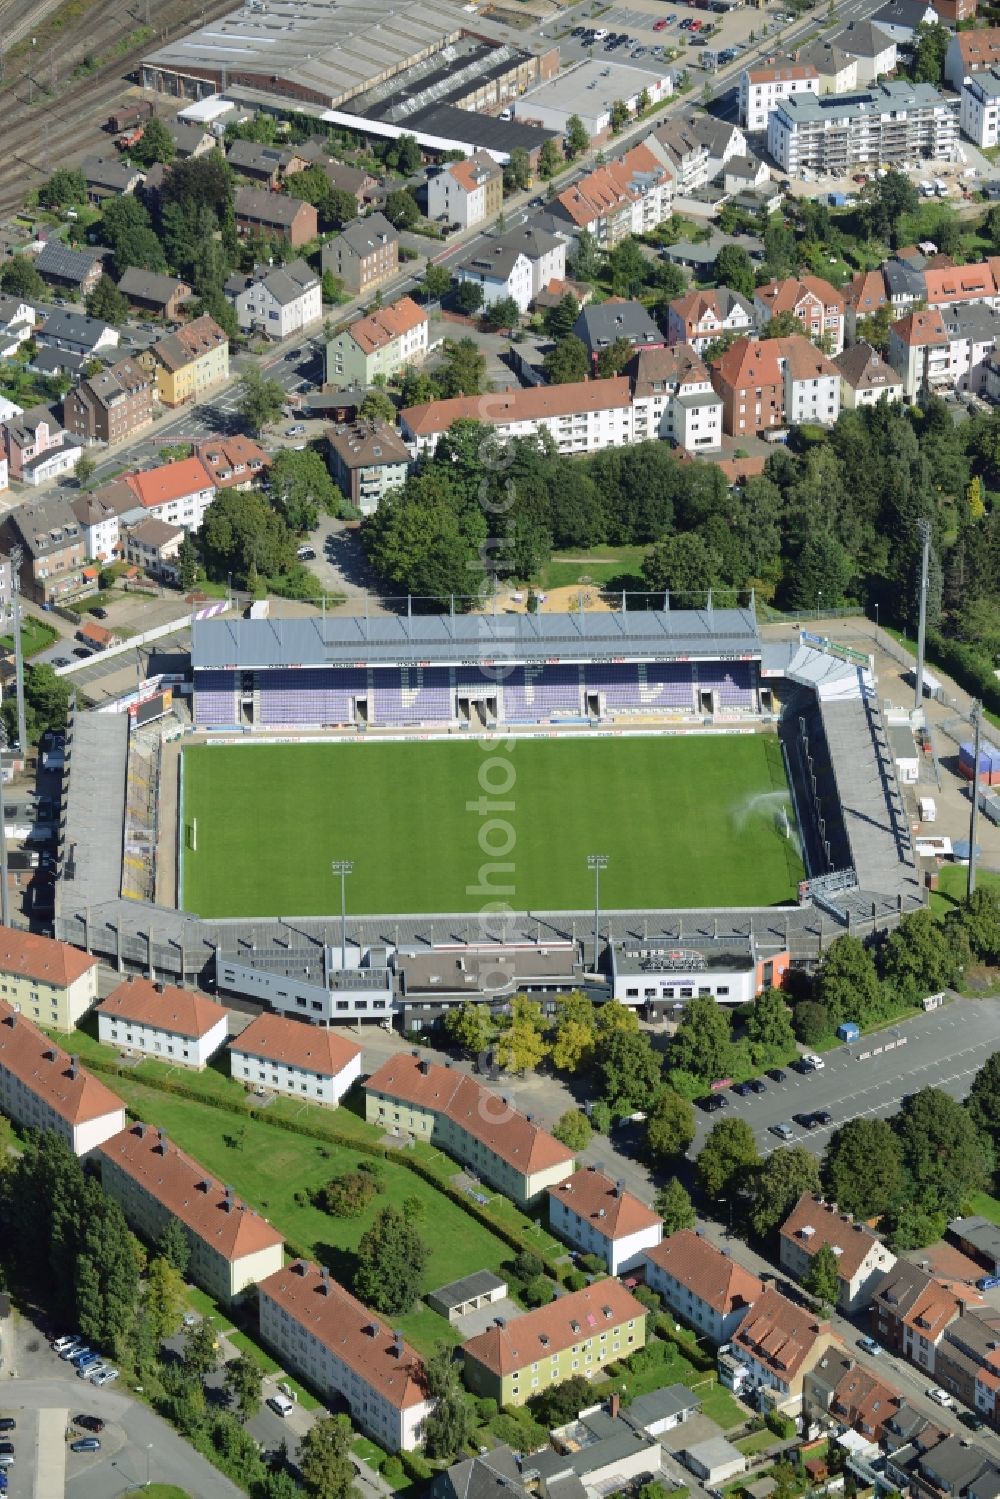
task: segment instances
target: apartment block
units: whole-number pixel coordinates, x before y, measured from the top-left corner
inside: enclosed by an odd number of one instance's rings
[[[18,929],[0,926],[0,994],[2,1001],[41,1025],[67,1032],[72,1030],[98,1000],[98,960],[68,944]]]
[[[129,1053],[140,1053],[171,1063],[201,1070],[228,1039],[228,1014],[221,1005],[194,992],[142,978],[129,978],[115,989],[97,1008],[99,1040]]]
[[[477,150],[467,159],[447,164],[438,172],[430,176],[427,184],[428,218],[457,224],[464,230],[493,218],[501,211],[503,192],[503,170],[486,150]]]
[[[553,213],[567,222],[573,231],[587,229],[594,237],[600,249],[608,250],[629,235],[648,232],[670,215],[674,194],[674,182],[670,170],[646,144],[640,144],[618,158],[601,166],[559,194],[553,205]]]
[[[553,1232],[585,1253],[597,1254],[603,1258],[610,1275],[618,1275],[642,1264],[644,1252],[661,1241],[663,1228],[662,1220],[641,1200],[625,1190],[623,1182],[613,1180],[590,1165],[548,1189],[549,1223]]]
[[[289,1371],[306,1380],[327,1402],[345,1402],[354,1424],[389,1452],[410,1451],[420,1446],[427,1417],[435,1404],[427,1397],[423,1364],[412,1348],[323,1269],[300,1259],[268,1276],[257,1288],[260,1335]]]
[[[989,70],[973,74],[961,89],[959,119],[961,132],[981,148],[991,149],[1000,144],[1000,70],[992,66]]]
[[[754,303],[757,326],[762,333],[774,317],[788,312],[801,324],[804,334],[831,356],[839,354],[844,347],[845,307],[844,297],[830,283],[819,277],[808,275],[800,277],[790,277],[782,281],[772,281],[756,289]]]
[[[859,1363],[852,1355],[831,1347],[803,1378],[803,1414],[811,1420],[819,1420],[848,1427],[874,1444],[882,1441],[889,1421],[899,1413],[902,1403],[900,1392]]]
[[[227,335],[207,313],[161,339],[139,357],[139,362],[155,376],[158,397],[162,404],[172,407],[200,398],[208,391],[224,383],[229,378],[229,347]]]
[[[253,187],[237,188],[234,201],[234,212],[237,234],[244,235],[253,233],[282,239],[296,249],[316,238],[318,231],[318,216],[315,206],[284,193],[277,193]]]
[[[481,287],[485,307],[508,297],[513,298],[522,313],[526,312],[536,295],[551,282],[564,280],[566,270],[566,240],[540,229],[523,227],[502,235],[485,239],[455,268],[458,282],[472,282]]]
[[[680,1230],[645,1252],[646,1284],[662,1296],[672,1311],[686,1323],[718,1344],[728,1342],[763,1291],[762,1281],[734,1260],[731,1254],[717,1248],[692,1230]]]
[[[160,465],[150,470],[128,476],[126,481],[140,504],[151,517],[193,531],[199,530],[206,509],[215,497],[216,489],[211,475],[199,458],[194,457]]]
[[[257,266],[251,275],[236,274],[228,279],[225,286],[225,295],[233,303],[241,330],[256,330],[273,339],[281,340],[319,321],[322,316],[321,278],[300,258],[278,266]]]
[[[802,1408],[804,1377],[831,1347],[842,1347],[831,1331],[829,1322],[819,1319],[810,1310],[787,1299],[774,1286],[768,1285],[741,1322],[726,1351],[719,1351],[720,1382],[747,1398],[752,1392],[762,1408],[771,1407],[796,1416]]]
[[[892,325],[889,330],[888,359],[901,378],[906,399],[913,401],[920,392],[939,393],[952,388],[954,382],[951,365],[951,343],[942,314],[939,309],[927,309],[908,314]]]
[[[181,1222],[191,1253],[188,1276],[208,1294],[227,1304],[283,1266],[283,1239],[264,1217],[236,1198],[231,1188],[217,1183],[201,1165],[169,1141],[164,1131],[137,1123],[104,1140],[95,1153],[104,1191],[119,1203],[131,1228],[154,1245],[171,1219]]]
[[[895,1262],[895,1255],[884,1242],[862,1223],[815,1195],[807,1193],[802,1195],[780,1229],[780,1263],[797,1281],[804,1279],[816,1254],[824,1247],[829,1247],[837,1258],[838,1281],[837,1306],[848,1315],[869,1304],[873,1289]]]
[[[961,1314],[963,1303],[956,1294],[920,1267],[902,1259],[898,1259],[872,1290],[869,1303],[873,1332],[879,1342],[886,1348],[907,1358],[929,1375],[934,1374],[938,1348],[948,1326]]]
[[[561,454],[592,452],[632,443],[634,428],[630,382],[624,375],[608,379],[508,390],[475,397],[460,397],[403,409],[399,415],[403,436],[420,452],[431,451],[456,420],[471,419],[491,426],[501,441],[547,431]]]
[[[996,1427],[1000,1425],[1000,1313],[992,1307],[969,1311],[963,1306],[958,1317],[950,1323],[937,1349],[935,1376],[944,1387]]]
[[[995,66],[1000,66],[1000,27],[993,26],[957,31],[951,36],[945,57],[944,74],[945,82],[958,93],[975,75],[989,72]]]
[[[412,1053],[393,1057],[381,1065],[365,1083],[366,1118],[385,1130],[427,1141],[474,1168],[486,1180],[523,1207],[537,1201],[549,1187],[571,1175],[575,1166],[571,1152],[528,1117],[519,1113],[505,1099],[461,1073]]]
[[[332,476],[352,505],[364,516],[373,514],[386,494],[392,489],[401,487],[405,481],[411,461],[409,448],[389,423],[358,421],[352,424],[341,424],[329,430],[327,435],[328,461]]]
[[[77,1156],[88,1156],[125,1126],[125,1106],[119,1097],[80,1066],[78,1057],[67,1054],[6,1001],[0,1000],[0,1110],[16,1123],[26,1128],[50,1130],[59,1135]]]
[[[521,1405],[541,1390],[578,1375],[588,1378],[610,1362],[625,1358],[645,1345],[645,1310],[618,1280],[606,1279],[577,1292],[570,1293],[537,1310],[511,1320],[497,1319],[492,1327],[462,1345],[466,1383],[477,1396],[495,1399],[499,1406]]]
[[[723,431],[733,436],[753,435],[788,424],[809,422],[833,426],[840,412],[840,379],[837,367],[802,334],[768,340],[740,339],[712,365],[712,382],[723,402]]]
[[[877,404],[881,398],[894,403],[903,399],[903,385],[901,377],[876,349],[863,341],[851,345],[834,360],[840,373],[842,409],[856,409]]]
[[[739,293],[724,287],[705,291],[693,290],[669,303],[667,325],[667,339],[669,344],[688,344],[701,356],[712,342],[727,334],[754,335],[758,331],[756,310],[752,302]]]
[[[18,541],[22,545],[21,582],[25,594],[40,604],[71,598],[82,592],[86,586],[83,571],[87,555],[85,533],[68,501],[58,492],[9,511],[6,527],[8,542]]]
[[[408,296],[357,320],[331,340],[326,351],[327,380],[338,387],[373,384],[379,376],[388,379],[408,366],[421,363],[427,354],[429,345],[429,325],[427,313]]]
[[[739,91],[739,122],[744,129],[754,132],[767,132],[770,114],[781,102],[805,94],[816,96],[820,93],[820,81],[816,66],[772,58],[741,72]]]
[[[922,158],[929,160],[953,160],[958,138],[958,102],[927,84],[891,80],[845,97],[797,95],[780,102],[768,118],[768,149],[782,170],[790,176],[800,176],[805,168],[821,176],[844,176],[862,166],[895,165]]]
[[[321,255],[321,268],[325,274],[328,270],[343,283],[345,290],[354,296],[364,296],[397,274],[399,267],[399,235],[391,223],[379,212],[345,225],[342,231],[323,245]]]
[[[660,439],[671,441],[688,452],[711,451],[720,448],[722,440],[723,402],[713,387],[709,370],[696,352],[685,344],[677,344],[667,348],[642,350],[630,361],[625,372],[632,384],[633,438],[635,442]]]
[[[336,1031],[301,1020],[265,1012],[256,1017],[230,1045],[230,1066],[232,1076],[256,1093],[279,1093],[299,1099],[336,1107],[346,1092],[360,1079],[362,1048]]]
[[[249,490],[265,477],[272,460],[266,451],[254,440],[242,434],[237,433],[227,437],[216,435],[195,444],[194,456],[201,461],[217,489],[230,489]]]
[[[131,358],[126,358],[84,380],[63,398],[63,419],[67,430],[84,442],[98,441],[110,445],[121,443],[152,423],[153,417],[153,397],[150,375]]]

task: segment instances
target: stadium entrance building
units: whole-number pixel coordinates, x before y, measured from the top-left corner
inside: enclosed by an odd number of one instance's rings
[[[647,1019],[668,1018],[674,1010],[682,1010],[693,997],[711,997],[724,1004],[742,1004],[753,1000],[764,988],[781,986],[790,964],[789,951],[769,949],[766,957],[759,953],[752,933],[686,938],[679,932],[676,937],[632,938],[609,944],[612,997],[633,1008],[641,1008]]]
[[[759,679],[761,647],[753,608],[518,615],[440,615],[195,621],[191,635],[195,725],[203,730],[402,727],[431,725],[479,728],[545,722],[586,723],[617,716],[734,719],[772,710],[771,687]]]

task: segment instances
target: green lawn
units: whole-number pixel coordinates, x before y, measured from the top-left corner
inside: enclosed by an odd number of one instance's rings
[[[21,627],[22,650],[25,658],[30,658],[54,643],[58,638],[57,632],[49,625],[29,615],[22,614]],[[0,648],[6,651],[14,651],[13,632],[0,636]]]
[[[945,865],[940,870],[938,891],[932,893],[930,899],[932,912],[942,917],[950,910],[964,901],[968,879],[968,870],[961,865]],[[1000,875],[977,869],[976,876],[977,885],[1000,893]]]
[[[307,1194],[337,1174],[368,1158],[334,1144],[309,1140],[261,1122],[221,1114],[212,1106],[158,1092],[129,1077],[115,1079],[115,1090],[149,1123],[165,1130],[169,1138],[266,1216],[286,1236],[350,1288],[353,1277],[356,1245],[381,1206],[401,1206],[407,1198],[418,1200],[424,1209],[419,1224],[431,1250],[423,1284],[429,1289],[468,1274],[470,1266],[496,1271],[513,1256],[509,1247],[414,1173],[389,1161],[383,1165],[384,1189],[359,1219],[333,1218],[297,1195]],[[423,1306],[396,1322],[421,1351],[432,1351],[437,1341],[456,1341],[447,1321]]]
[[[747,1412],[742,1408],[731,1393],[720,1384],[714,1383],[710,1389],[698,1388],[693,1382],[692,1386],[701,1399],[703,1414],[713,1420],[722,1427],[724,1431],[729,1431],[745,1423],[748,1418]]]
[[[778,1444],[781,1440],[774,1433],[765,1428],[737,1441],[735,1445],[744,1455],[751,1456],[766,1451],[771,1447]]]
[[[642,588],[641,567],[649,548],[632,546],[603,546],[592,550],[582,549],[554,553],[541,574],[538,585],[545,589],[570,586],[577,584],[602,586],[625,575],[634,578],[631,587]]]
[[[969,1205],[972,1214],[979,1215],[1000,1226],[1000,1200],[984,1191],[975,1194],[970,1198]]]
[[[184,751],[184,906],[206,917],[322,913],[335,909],[340,895],[329,872],[331,856],[354,859],[347,895],[349,909],[372,913],[460,911],[482,901],[481,882],[517,909],[587,907],[594,891],[585,856],[596,849],[610,856],[601,887],[606,908],[773,905],[792,899],[803,869],[794,845],[777,827],[778,813],[793,813],[777,739],[771,735],[674,736],[654,734],[626,738],[526,739],[487,760],[479,743],[461,740],[429,743],[347,742],[299,745],[197,746]],[[478,813],[483,765],[492,786],[506,786],[502,816]],[[196,852],[187,846],[196,821]]]

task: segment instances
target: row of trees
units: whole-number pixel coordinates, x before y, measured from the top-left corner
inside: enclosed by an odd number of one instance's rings
[[[958,640],[1000,646],[1000,508],[983,501],[1000,479],[1000,415],[990,414],[957,428],[945,403],[934,398],[922,409],[886,406],[844,412],[830,433],[810,430],[769,456],[763,473],[734,491],[715,464],[680,464],[666,443],[651,442],[577,458],[560,457],[546,436],[500,443],[486,425],[459,421],[362,529],[375,568],[402,591],[442,596],[471,594],[498,575],[530,580],[554,550],[624,544],[649,546],[640,578],[631,577],[628,586],[703,595],[708,588],[752,588],[792,609],[877,602],[886,621],[909,627],[915,618],[919,544],[917,521],[929,520],[933,534],[929,626]],[[403,400],[428,399],[435,392],[428,376],[409,379]]]

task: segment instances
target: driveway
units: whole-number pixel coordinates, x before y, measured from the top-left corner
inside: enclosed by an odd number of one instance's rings
[[[308,568],[319,580],[325,593],[345,595],[348,612],[357,613],[359,602],[367,597],[369,611],[376,614],[389,612],[379,601],[376,580],[368,564],[358,529],[349,526],[342,520],[324,514],[307,541],[317,554],[315,559],[307,563]]]

